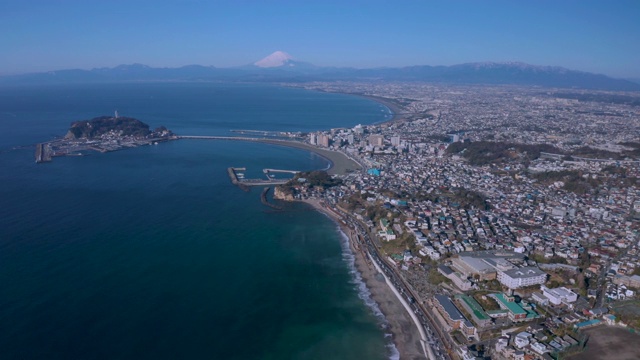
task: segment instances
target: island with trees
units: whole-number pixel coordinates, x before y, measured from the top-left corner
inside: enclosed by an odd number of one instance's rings
[[[146,145],[156,144],[160,142],[177,139],[173,132],[162,126],[152,130],[148,124],[134,118],[118,116],[116,112],[115,116],[101,116],[92,119],[72,122],[69,129],[64,137],[47,142],[37,144],[35,156],[38,163],[51,161],[54,156],[83,156],[95,151],[100,152],[106,152]]]

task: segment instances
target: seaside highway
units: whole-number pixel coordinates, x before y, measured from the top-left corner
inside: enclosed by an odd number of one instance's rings
[[[351,228],[355,230],[360,247],[364,246],[369,256],[384,273],[396,289],[404,298],[409,305],[414,314],[417,316],[426,336],[426,344],[429,348],[425,354],[429,358],[447,360],[451,359],[451,352],[456,348],[449,336],[440,329],[439,325],[434,316],[424,304],[416,299],[420,299],[403,279],[401,275],[396,272],[396,268],[390,264],[381,256],[377,247],[363,224],[349,215],[336,208],[327,209],[339,215],[340,215],[347,225]]]

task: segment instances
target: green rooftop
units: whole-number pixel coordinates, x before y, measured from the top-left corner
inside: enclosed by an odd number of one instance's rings
[[[463,294],[455,295],[455,297],[461,300],[473,311],[473,315],[479,320],[489,320],[490,318],[477,301],[471,297]]]
[[[527,313],[520,305],[514,302],[511,302],[507,301],[507,300],[503,294],[492,294],[492,295],[499,303],[501,305],[506,308],[511,312],[516,315],[526,315]]]

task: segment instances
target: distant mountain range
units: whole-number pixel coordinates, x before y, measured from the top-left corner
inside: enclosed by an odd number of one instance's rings
[[[211,66],[192,65],[175,68],[153,68],[142,64],[120,65],[113,68],[99,68],[88,70],[75,69],[7,76],[0,77],[0,84],[29,84],[146,81],[232,81],[277,82],[342,81],[408,81],[459,84],[515,85],[624,91],[640,91],[640,83],[622,79],[616,79],[603,75],[571,70],[560,67],[544,66],[536,66],[518,62],[495,62],[471,63],[449,66],[414,66],[395,68],[374,68],[366,69],[322,67],[296,60],[285,52],[278,51],[252,64],[233,68],[218,68]]]

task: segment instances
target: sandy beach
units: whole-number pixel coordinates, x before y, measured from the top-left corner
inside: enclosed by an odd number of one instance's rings
[[[344,154],[340,152],[321,148],[308,144],[296,141],[271,139],[267,139],[257,138],[255,141],[268,144],[277,145],[296,148],[306,150],[314,153],[328,160],[330,163],[329,169],[326,171],[331,175],[337,174],[340,175],[345,175],[354,170],[361,170],[361,166],[357,163],[349,158]]]
[[[371,293],[371,299],[376,302],[386,320],[386,331],[391,334],[392,340],[399,354],[401,359],[424,359],[425,357],[420,340],[420,333],[410,315],[379,273],[364,252],[360,250],[352,230],[341,222],[338,215],[329,210],[325,209],[317,199],[308,199],[302,201],[311,206],[316,210],[330,217],[349,238],[350,247],[355,259],[355,266],[364,283]],[[303,149],[313,152],[325,158],[330,162],[330,168],[326,171],[330,174],[346,174],[353,170],[360,170],[361,168],[358,164],[340,152],[320,148],[308,144],[292,141],[264,139],[259,139],[260,142]],[[400,106],[385,98],[353,94],[348,94],[364,97],[382,104],[390,109],[394,117],[384,123],[389,123],[404,120],[403,110]]]
[[[350,246],[355,258],[356,269],[361,275],[363,281],[371,293],[371,298],[377,303],[387,322],[387,331],[392,335],[392,339],[400,355],[400,359],[423,359],[425,358],[420,341],[420,335],[416,326],[401,303],[389,287],[381,275],[377,271],[363,252],[359,250],[350,228],[343,224],[335,213],[326,209],[320,204],[320,200],[312,199],[302,201],[308,204],[318,211],[328,216],[332,219],[340,226],[342,231],[349,237]]]
[[[278,139],[256,138],[249,141],[253,141],[274,145],[278,145],[306,150],[314,153],[328,160],[330,164],[327,172],[331,175],[346,175],[354,171],[362,170],[362,166],[341,152],[322,148],[298,141]],[[347,95],[357,96],[369,99],[379,103],[389,108],[393,116],[390,120],[382,122],[381,124],[389,124],[395,122],[403,121],[406,119],[403,108],[392,100],[381,97],[367,95],[344,93]],[[228,140],[234,140],[233,136],[225,139]],[[243,141],[248,141],[247,139],[237,139]]]
[[[346,93],[344,94],[357,96],[371,100],[381,104],[388,108],[392,114],[392,118],[379,124],[385,124],[402,121],[406,119],[405,113],[405,109],[400,105],[393,101],[393,100],[382,97],[369,95],[355,94]]]

